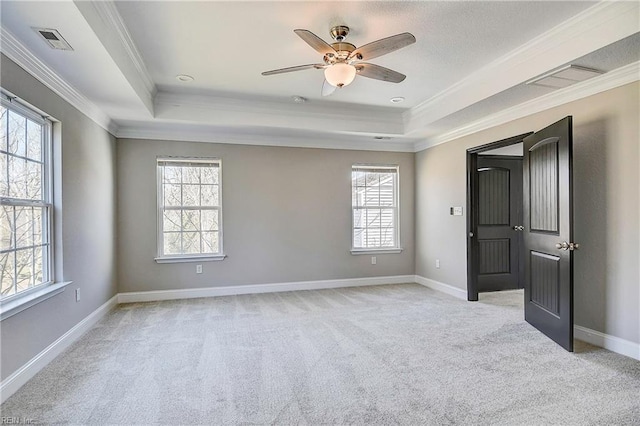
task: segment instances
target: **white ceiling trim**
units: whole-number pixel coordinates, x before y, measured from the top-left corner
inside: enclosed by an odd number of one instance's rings
[[[403,110],[394,108],[347,104],[342,105],[333,103],[329,104],[310,101],[302,103],[296,103],[291,100],[283,101],[276,101],[252,98],[243,99],[221,96],[186,94],[181,94],[159,91],[156,96],[156,103],[169,103],[204,108],[259,112],[267,114],[292,114],[300,116],[305,116],[310,112],[321,115],[327,118],[347,117],[349,119],[377,120],[381,119],[389,123],[402,123],[401,115]]]
[[[156,86],[145,64],[141,54],[134,42],[126,26],[113,1],[109,0],[103,0],[94,4],[97,10],[106,22],[111,25],[115,33],[119,38],[129,57],[138,72],[139,76],[152,96],[156,94]]]
[[[253,134],[218,133],[215,129],[207,130],[190,130],[188,126],[162,127],[156,125],[151,127],[135,126],[121,126],[118,131],[116,137],[122,138],[194,142],[269,146],[352,150],[400,152],[414,152],[414,141],[366,141],[343,137],[339,135],[327,135],[327,137],[311,136],[280,136]]]
[[[340,105],[329,105],[310,102],[298,104],[291,101],[283,102],[255,99],[242,99],[203,95],[187,95],[164,92],[158,92],[155,99],[155,108],[156,118],[222,126],[227,125],[243,125],[288,128],[309,129],[325,131],[362,133],[374,135],[397,136],[405,135],[401,112],[390,108]]]
[[[575,16],[552,29],[535,38],[429,99],[404,113],[405,128],[407,133],[418,130],[439,119],[548,71],[607,45],[638,32],[640,28],[637,17],[640,12],[640,2],[615,2],[603,1]]]
[[[157,90],[143,59],[113,1],[109,0],[93,1],[76,1],[75,5],[103,45],[148,110],[153,116],[153,100]]]
[[[5,28],[1,28],[0,37],[0,44],[1,52],[31,75],[81,112],[93,121],[111,134],[116,135],[118,127],[115,122],[97,106],[93,103],[80,92],[68,83],[53,70],[38,58],[12,34]]]
[[[415,144],[415,152],[448,142],[515,120],[571,102],[640,80],[640,62],[635,62],[602,75],[550,93],[488,116],[432,138]]]
[[[523,65],[545,55],[552,56],[557,60],[563,49],[560,45],[579,40],[588,45],[590,50],[604,39],[613,42],[639,30],[637,16],[640,6],[637,2],[602,2],[506,55],[475,74],[411,110],[334,104],[329,106],[322,103],[297,104],[266,99],[237,99],[206,95],[184,95],[162,92],[157,92],[141,57],[112,1],[105,5],[92,2],[95,12],[108,22],[108,27],[117,29],[121,52],[127,51],[128,65],[137,68],[136,75],[147,90],[150,84],[156,96],[152,108],[161,113],[160,119],[187,121],[197,125],[208,123],[204,117],[220,116],[210,131],[201,125],[191,131],[188,124],[153,122],[146,126],[128,126],[124,124],[121,129],[99,108],[28,50],[23,44],[3,27],[1,32],[2,52],[36,78],[103,128],[118,137],[122,137],[278,146],[386,151],[415,152],[606,90],[637,80],[640,70],[637,62],[588,81],[551,93],[457,128],[424,141],[414,143],[415,139],[401,139],[390,141],[368,140],[372,135],[402,136],[417,126],[424,126],[432,121],[423,122],[433,111],[450,107],[450,98],[459,96],[472,85],[481,85],[488,73],[509,72],[509,66],[521,71]],[[284,136],[245,134],[215,134],[215,125],[235,125],[224,120],[230,116],[250,126],[283,127],[332,131],[324,136]],[[202,116],[201,122],[192,116]]]

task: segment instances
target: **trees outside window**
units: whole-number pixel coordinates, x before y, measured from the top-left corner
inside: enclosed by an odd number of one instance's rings
[[[221,161],[217,159],[196,159],[164,158],[157,161],[158,175],[158,259],[194,257],[213,257],[222,255],[221,202]]]
[[[51,123],[36,113],[21,105],[3,100],[0,109],[0,261],[1,295],[3,300],[11,298],[52,281],[51,227],[52,211],[52,199],[50,167],[51,151]]]

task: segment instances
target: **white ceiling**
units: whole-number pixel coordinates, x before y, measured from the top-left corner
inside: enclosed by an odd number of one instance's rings
[[[107,115],[111,130],[121,137],[157,137],[258,143],[294,145],[406,150],[418,143],[424,148],[433,139],[491,113],[549,95],[549,90],[522,85],[526,80],[569,63],[611,71],[639,61],[640,28],[638,2],[599,3],[578,1],[448,2],[388,2],[368,1],[338,2],[104,1],[24,2],[3,0],[0,4],[2,32],[2,52],[34,74],[48,78],[50,87],[63,82],[68,93]],[[404,82],[396,84],[359,77],[350,85],[327,98],[321,98],[322,71],[316,69],[265,77],[261,71],[322,61],[320,56],[292,31],[297,28],[308,29],[329,42],[329,28],[340,23],[352,28],[347,40],[357,46],[407,30],[416,36],[416,44],[370,61],[408,75]],[[57,28],[75,50],[71,52],[51,50],[30,27]],[[176,74],[190,74],[196,80],[187,84],[176,80]],[[291,102],[294,94],[309,99],[304,105]],[[392,104],[389,99],[400,95],[406,99],[402,104]]]

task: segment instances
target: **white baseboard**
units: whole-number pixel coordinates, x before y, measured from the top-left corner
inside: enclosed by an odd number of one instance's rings
[[[113,308],[117,305],[118,295],[114,296],[93,312],[86,317],[63,335],[24,365],[0,383],[0,403],[7,399],[55,358],[76,341],[87,331],[92,327]]]
[[[636,343],[614,336],[603,333],[577,325],[574,325],[574,338],[611,351],[623,355],[633,358],[640,361],[640,344]]]
[[[628,357],[638,360],[640,360],[640,344],[636,343],[614,336],[603,333],[574,324],[574,338]],[[467,291],[459,288],[417,275],[414,280],[417,283],[432,289],[437,290],[461,299],[467,300]]]
[[[419,284],[427,287],[450,295],[460,299],[467,300],[467,291],[444,283],[417,275],[416,274],[414,281]]]
[[[397,276],[328,280],[246,285],[185,289],[119,293],[118,298],[118,303],[130,303],[209,297],[279,292],[305,290],[314,290],[336,288],[367,286],[390,284],[413,283],[415,278],[414,274]]]
[[[125,303],[194,298],[220,296],[323,289],[409,283],[414,282],[466,301],[468,292],[459,288],[417,275],[396,276],[297,282],[237,286],[231,286],[194,289],[155,291],[120,293],[110,299],[20,368],[0,383],[0,403],[7,399],[55,358],[77,340],[118,304]],[[580,326],[574,325],[574,338],[635,359],[640,360],[640,344],[629,341]]]

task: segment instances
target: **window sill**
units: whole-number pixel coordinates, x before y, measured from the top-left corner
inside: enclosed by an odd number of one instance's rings
[[[10,300],[0,303],[0,322],[39,303],[52,297],[64,291],[66,286],[73,282],[69,281],[67,282],[56,283],[45,286],[38,290]]]
[[[351,254],[354,255],[378,254],[398,254],[402,252],[403,248],[388,248],[383,249],[351,249]]]
[[[197,262],[220,261],[224,260],[227,256],[223,254],[218,255],[202,256],[191,256],[161,257],[155,258],[155,262],[160,264],[169,263],[176,263]]]

